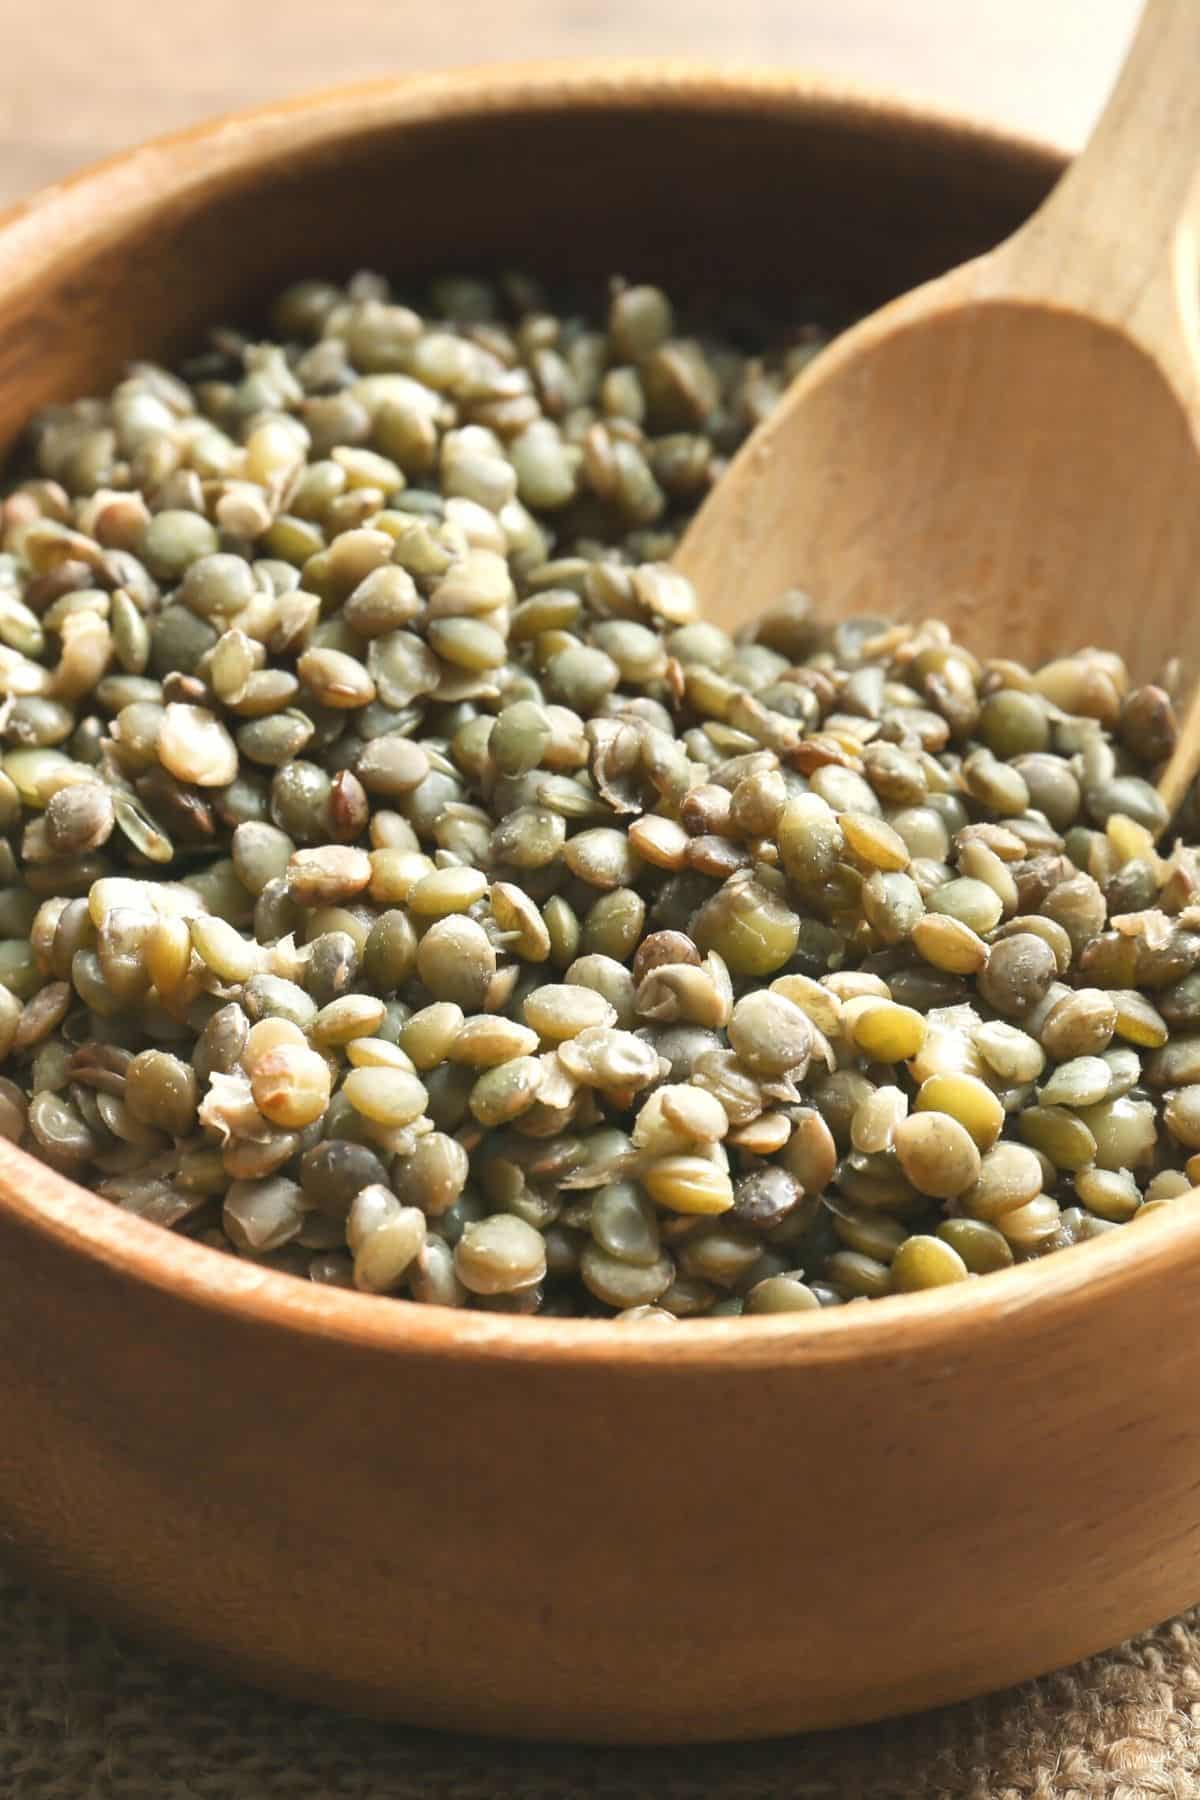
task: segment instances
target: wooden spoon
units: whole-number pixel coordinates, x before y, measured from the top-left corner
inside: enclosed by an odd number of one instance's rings
[[[1200,652],[1200,368],[1196,359],[1200,284],[1200,2],[1149,0],[1119,80],[1088,146],[1034,216],[1001,246],[892,302],[851,329],[810,365],[740,452],[687,531],[675,560],[696,586],[708,616],[727,627],[743,623],[799,586],[831,617],[865,612],[941,618],[976,651],[1034,664],[1089,643],[1121,652],[1137,680],[1157,679],[1170,660]],[[1200,697],[1186,669],[1180,739],[1158,785],[1173,814],[1200,763]]]

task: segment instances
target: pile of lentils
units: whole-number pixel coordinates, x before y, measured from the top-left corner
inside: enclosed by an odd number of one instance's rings
[[[111,394],[42,413],[0,515],[0,1131],[118,1206],[207,1244],[314,1281],[444,1306],[661,1320],[813,1309],[964,1280],[1121,1227],[1200,1182],[1200,863],[1186,841],[1158,853],[1166,818],[1152,782],[1177,732],[1169,695],[1094,648],[1033,671],[956,645],[943,625],[858,619],[826,631],[800,594],[732,638],[705,619],[669,558],[680,531],[736,447],[821,342],[821,333],[682,322],[661,290],[614,281],[592,307],[552,307],[530,278],[441,280],[416,311],[375,274],[303,282],[278,299],[267,338],[223,328],[180,374],[138,363]]]

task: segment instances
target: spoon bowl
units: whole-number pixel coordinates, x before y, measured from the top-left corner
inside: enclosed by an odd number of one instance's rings
[[[718,486],[687,538],[678,560],[706,594],[705,613],[729,628],[757,615],[798,585],[818,598],[823,614],[942,618],[978,656],[1015,657],[1031,666],[1090,643],[1122,654],[1135,680],[1154,680],[1188,642],[1200,572],[1200,457],[1188,408],[1152,355],[1108,324],[1006,298],[950,306],[941,280],[849,331],[811,365],[778,423],[761,429],[740,453],[751,498],[730,517]],[[734,535],[727,549],[708,540],[728,523]]]

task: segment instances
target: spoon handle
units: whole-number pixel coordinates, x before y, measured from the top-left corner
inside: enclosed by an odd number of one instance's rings
[[[1033,218],[995,255],[993,273],[1006,291],[1054,301],[1123,327],[1169,363],[1168,373],[1184,379],[1184,393],[1199,387],[1194,351],[1200,337],[1200,0],[1146,0],[1138,28],[1113,92],[1086,147]]]

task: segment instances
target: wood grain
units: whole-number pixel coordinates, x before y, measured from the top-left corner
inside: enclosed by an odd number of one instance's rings
[[[629,1740],[751,1737],[899,1712],[1004,1685],[1109,1645],[1195,1600],[1198,1591],[1200,1199],[1054,1257],[970,1283],[829,1314],[690,1323],[676,1330],[417,1307],[304,1283],[177,1238],[81,1190],[0,1139],[0,1540],[9,1554],[146,1635],[265,1685],[419,1723],[541,1737]],[[15,421],[48,395],[98,386],[133,349],[160,350],[298,268],[476,252],[638,265],[686,286],[722,244],[739,280],[793,296],[824,266],[870,302],[1006,237],[1046,194],[1060,164],[1030,146],[885,107],[847,104],[791,81],[620,66],[384,84],[203,131],[128,157],[21,210],[0,228],[0,419]],[[780,183],[782,168],[820,170],[820,180]],[[612,191],[637,193],[637,207],[613,208]]]
[[[691,55],[806,68],[930,99],[1071,145],[1080,142],[1096,113],[1134,20],[1137,0],[881,0],[605,0],[450,0],[427,6],[389,0],[135,0],[37,0],[36,5],[0,4],[0,203],[58,179],[70,170],[147,137],[225,111],[333,83],[481,61],[580,55]]]

